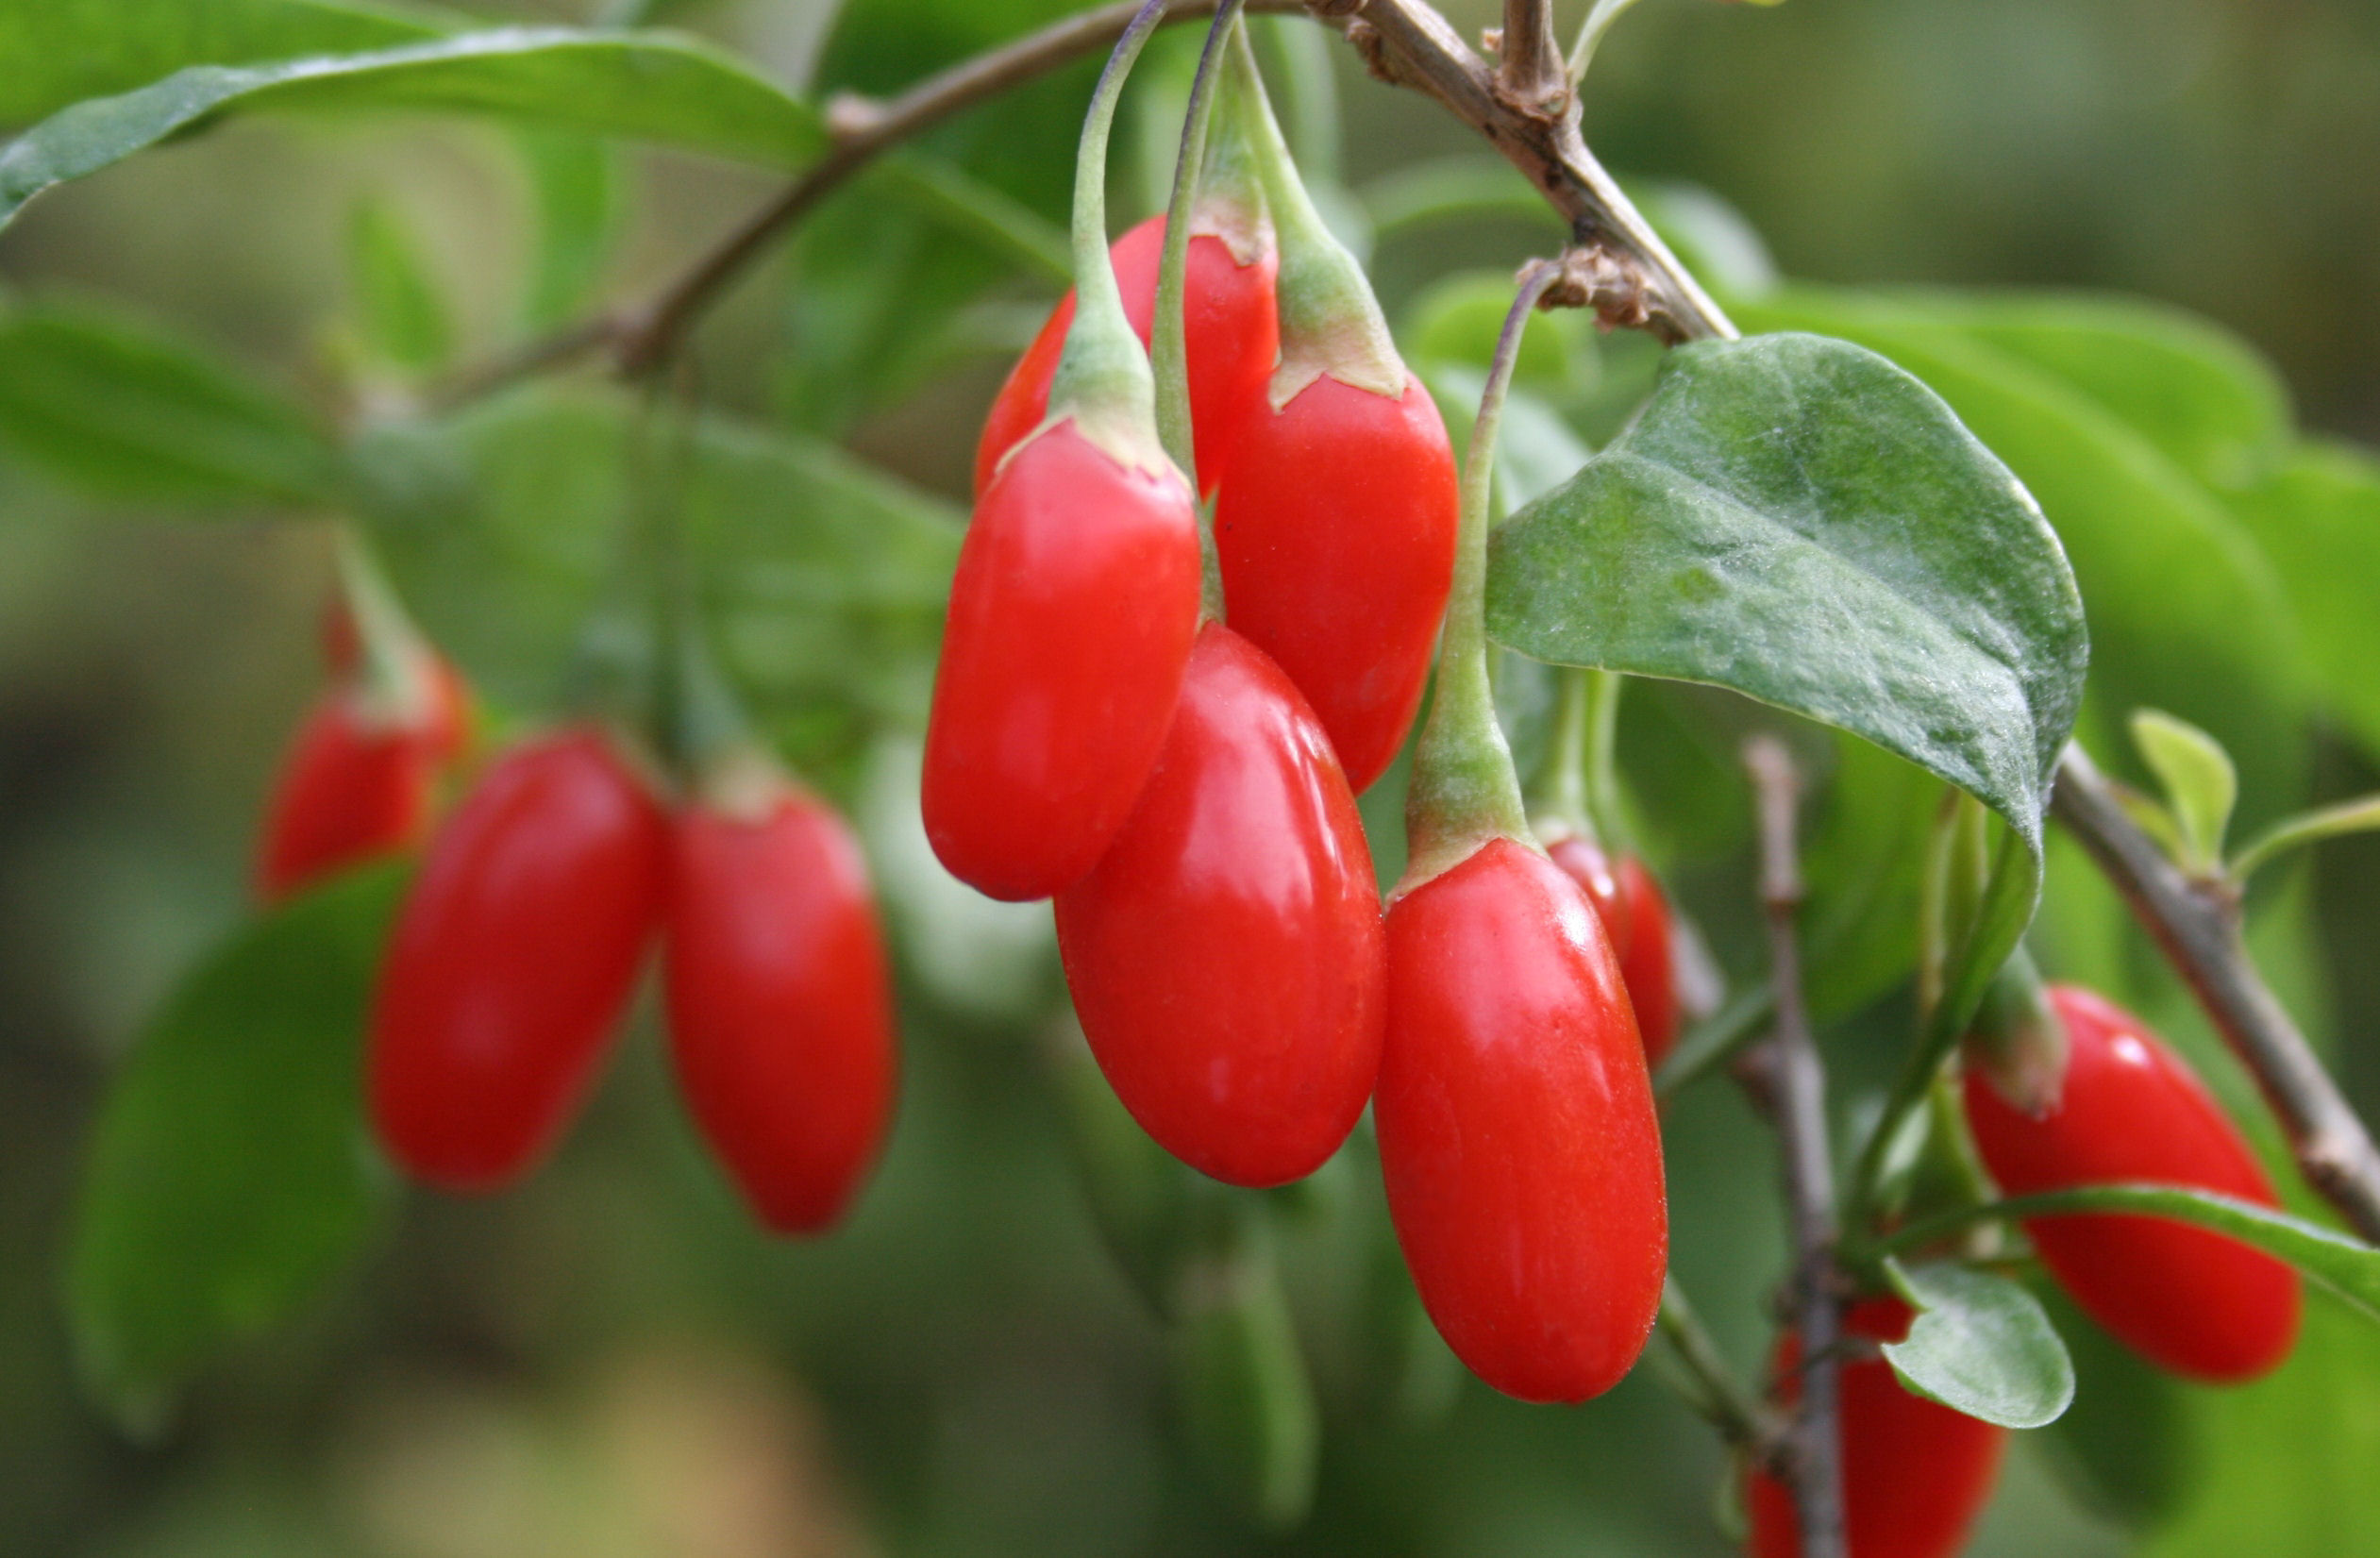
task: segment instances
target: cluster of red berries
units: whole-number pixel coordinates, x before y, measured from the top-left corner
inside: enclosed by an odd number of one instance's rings
[[[2024,1195],[2110,1183],[2153,1183],[2199,1189],[2273,1208],[2278,1201],[2252,1149],[2187,1063],[2136,1017],[2087,989],[2053,984],[2044,994],[2064,1043],[2064,1076],[2053,1099],[2012,1102],[1981,1065],[1964,1075],[1964,1114],[1986,1167],[2006,1194]],[[2166,1218],[2092,1215],[2029,1218],[2025,1231],[2050,1275],[2099,1325],[2157,1367],[2206,1383],[2238,1383],[2275,1368],[2289,1353],[2300,1317],[2299,1278],[2286,1264],[2237,1241]],[[1851,1558],[1945,1558],[1958,1549],[1989,1494],[2007,1431],[1903,1391],[1882,1358],[1862,1354],[1842,1368],[1839,1407],[1845,1507]],[[1747,1493],[1757,1558],[1792,1558],[1801,1551],[1791,1495],[1771,1477],[1754,1472]],[[1852,1306],[1844,1328],[1854,1343],[1898,1342],[1906,1334],[1912,1315],[1897,1298],[1877,1298]],[[1771,1362],[1783,1399],[1792,1401],[1799,1344],[1787,1334]]]
[[[717,764],[676,809],[598,726],[584,723],[522,743],[494,762],[433,835],[393,931],[370,1015],[367,1089],[371,1120],[388,1154],[413,1177],[453,1191],[488,1191],[513,1182],[544,1158],[585,1096],[659,933],[671,1047],[681,1089],[702,1131],[764,1225],[783,1232],[817,1231],[839,1217],[878,1153],[892,1112],[897,1061],[888,967],[863,862],[844,819],[755,755]],[[411,847],[427,829],[437,774],[462,745],[462,683],[433,651],[403,633],[378,657],[410,665],[427,693],[414,713],[387,714],[358,671],[351,630],[333,634],[334,686],[308,718],[277,784],[264,829],[259,882],[274,898],[341,868]]]
[[[1647,1058],[1676,1032],[1667,905],[1640,862],[1611,865],[1589,839],[1564,839],[1552,863],[1527,843],[1500,840],[1400,896],[1385,914],[1353,797],[1389,766],[1414,725],[1454,575],[1460,504],[1453,454],[1431,396],[1386,345],[1375,305],[1342,336],[1373,337],[1354,372],[1300,331],[1272,244],[1201,227],[1188,240],[1183,307],[1195,465],[1212,509],[1224,625],[1202,607],[1198,493],[1169,460],[1112,439],[1082,407],[1049,405],[1075,312],[1071,294],[1052,314],[991,408],[977,458],[978,507],[957,567],[928,739],[923,798],[929,838],[953,874],[997,898],[1054,897],[1062,960],[1089,1046],[1120,1099],[1153,1138],[1187,1164],[1234,1185],[1271,1186],[1309,1174],[1336,1149],[1372,1099],[1391,1213],[1424,1302],[1458,1355],[1499,1389],[1531,1399],[1580,1399],[1610,1387],[1650,1333],[1666,1265],[1666,1208]],[[1109,256],[1133,331],[1148,342],[1165,221],[1154,217],[1116,240]]]

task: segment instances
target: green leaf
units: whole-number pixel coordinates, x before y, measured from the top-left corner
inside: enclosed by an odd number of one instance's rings
[[[355,448],[357,495],[380,554],[423,626],[501,703],[531,709],[546,702],[608,575],[614,544],[629,515],[636,450],[685,446],[667,498],[681,505],[695,582],[729,673],[765,716],[792,715],[821,700],[877,720],[918,722],[928,698],[945,595],[962,530],[957,511],[813,439],[775,434],[723,417],[701,418],[686,430],[643,427],[638,399],[615,393],[531,391],[498,398],[443,423],[387,425],[367,432]]]
[[[357,315],[366,348],[389,365],[421,374],[446,362],[453,345],[452,327],[443,297],[427,269],[415,234],[399,212],[385,200],[370,200],[358,209],[350,231],[350,266]]]
[[[298,406],[237,367],[185,343],[87,308],[42,305],[0,314],[0,438],[21,458],[80,490],[102,498],[214,505],[247,502],[309,503],[326,499],[336,488],[336,455],[324,434]]]
[[[2219,498],[2165,454],[2154,441],[2075,385],[1974,335],[1932,310],[1929,298],[1794,287],[1735,308],[1746,329],[1815,329],[1850,339],[1883,353],[1926,382],[2025,484],[2055,528],[2087,606],[2092,638],[2091,695],[2116,712],[2145,705],[2170,711],[2212,732],[2241,763],[2243,792],[2255,807],[2284,808],[2304,784],[2307,751],[2304,716],[2309,685],[2304,650],[2273,567]]]
[[[1907,1389],[1971,1416],[2008,1428],[2036,1429],[2057,1419],[2074,1399],[2072,1361],[2037,1300],[2020,1285],[2007,1279],[1952,1262],[1927,1263],[1908,1267],[1887,1261],[1887,1275],[1918,1313],[1904,1341],[1883,1344],[1882,1352]]]
[[[2243,847],[2228,867],[2235,880],[2244,882],[2257,868],[2283,852],[2335,837],[2380,829],[2380,795],[2373,795],[2283,819]]]
[[[2077,1383],[2072,1406],[2035,1440],[2053,1468],[2083,1505],[2138,1533],[2163,1526],[2180,1509],[2204,1473],[2205,1457],[2192,1416],[2189,1386],[2150,1365],[2089,1318],[2053,1281],[2041,1280],[2030,1286],[2072,1357]]]
[[[2227,1235],[2297,1267],[2373,1318],[2380,1321],[2380,1248],[2265,1206],[2203,1190],[2150,1183],[2111,1183],[2018,1197],[1917,1224],[1894,1233],[1886,1243],[1889,1248],[1916,1247],[1950,1229],[1986,1217],[2006,1220],[2081,1215],[2132,1215],[2166,1217]]]
[[[626,213],[626,193],[618,155],[611,145],[581,134],[524,128],[514,135],[528,176],[536,216],[537,242],[520,312],[530,328],[551,328],[562,323],[585,303],[612,255]]]
[[[2204,875],[2221,870],[2224,840],[2238,795],[2237,771],[2221,745],[2200,729],[2155,709],[2136,710],[2130,723],[2135,745],[2163,787],[2183,851],[2181,863],[2186,870]]]
[[[2155,444],[2172,462],[2203,483],[2223,489],[2251,481],[2283,458],[2293,441],[2288,393],[2271,365],[2248,343],[2201,317],[2138,298],[2048,293],[1970,294],[1930,291],[1905,296],[1974,339],[2061,379]]]
[[[91,1388],[132,1422],[154,1422],[173,1391],[220,1349],[275,1325],[352,1259],[381,1216],[393,1186],[368,1144],[361,1116],[360,1058],[366,1000],[404,873],[392,865],[344,876],[245,928],[188,977],[145,1033],[103,1106],[77,1211],[66,1269],[67,1303],[82,1372]]]
[[[1301,1520],[1313,1503],[1320,1431],[1315,1399],[1277,1274],[1268,1256],[1250,1250],[1207,1277],[1205,1293],[1176,1326],[1172,1341],[1176,1377],[1192,1451],[1211,1480],[1245,1518],[1265,1530],[1284,1531]]]
[[[436,36],[446,28],[434,13],[344,0],[16,0],[0,8],[0,126],[25,125],[84,99],[130,91],[193,64],[234,64],[394,46]]]
[[[2023,849],[1971,954],[1985,979],[2020,931],[2036,897],[2046,782],[2079,704],[2086,643],[2080,601],[2056,539],[2020,484],[1929,390],[1875,354],[1838,341],[1790,335],[1693,345],[1673,352],[1641,417],[1567,485],[1516,515],[1492,538],[1487,625],[1497,642],[1537,659],[1715,684],[1855,733],[1976,796],[2005,818]]]
[[[493,113],[532,124],[640,139],[779,168],[798,168],[825,147],[825,131],[810,109],[713,46],[671,35],[604,35],[554,27],[511,27],[381,50],[244,66],[194,65],[136,92],[75,104],[37,125],[0,153],[0,225],[11,219],[28,199],[56,184],[92,174],[162,140],[236,111],[400,109]]]
[[[2380,756],[2380,611],[2373,611],[2372,581],[2380,577],[2380,461],[2368,451],[2343,444],[2316,443],[2303,447],[2292,460],[2253,488],[2234,496],[2234,511],[2269,557],[2301,622],[2325,702],[2335,716],[2359,740],[2368,755]]]

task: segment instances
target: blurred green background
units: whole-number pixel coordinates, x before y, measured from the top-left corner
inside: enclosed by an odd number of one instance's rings
[[[1447,1416],[1411,1423],[1382,1413],[1359,1317],[1380,1215],[1360,1151],[1328,1174],[1282,1252],[1325,1421],[1316,1511],[1293,1533],[1254,1533],[1183,1461],[1160,1332],[1098,1244],[1064,1153],[1042,1061],[1064,1004],[1038,910],[997,915],[939,892],[910,814],[917,646],[882,623],[886,664],[789,676],[766,708],[792,753],[858,812],[897,912],[908,1048],[902,1113],[889,1160],[846,1229],[817,1246],[779,1247],[753,1231],[684,1126],[645,1019],[558,1160],[521,1192],[469,1204],[416,1194],[322,1302],[209,1369],[163,1426],[127,1435],[78,1393],[57,1276],[93,1112],[141,1024],[185,967],[245,916],[248,836],[278,747],[318,682],[313,623],[330,574],[323,525],[233,508],[205,521],[77,495],[0,444],[0,1550],[12,1554],[356,1554],[377,1558],[912,1553],[1695,1554],[1731,1550],[1711,1514],[1723,1462],[1708,1432],[1642,1374],[1582,1410],[1524,1408],[1467,1383]],[[2200,311],[2270,356],[2310,429],[2380,444],[2380,8],[2365,0],[1797,0],[1775,9],[1648,0],[1607,44],[1586,91],[1588,139],[1623,176],[1703,185],[1740,210],[1799,280],[2117,288]],[[343,416],[381,410],[358,386],[347,246],[360,202],[400,213],[472,359],[508,340],[538,233],[517,144],[484,124],[377,117],[237,122],[46,197],[0,240],[0,280],[14,298],[94,299],[201,343]],[[2380,1336],[2316,1296],[2300,1358],[2271,1381],[2225,1396],[2156,1384],[2078,1339],[2084,1393],[2070,1423],[2020,1439],[1977,1554],[2333,1553],[2380,1550]],[[853,193],[735,295],[703,338],[702,394],[750,424],[830,441],[927,493],[961,502],[980,411],[1054,288]],[[1756,1368],[1781,1256],[1768,1141],[1731,1089],[1706,1083],[1668,1116],[1677,1267],[1742,1370]],[[793,84],[885,91],[1066,5],[937,0],[717,0],[664,8]],[[1755,970],[1724,700],[1657,693],[1631,702],[1627,757],[1648,835],[1735,974]],[[2094,746],[2139,687],[2227,736],[2248,771],[2252,817],[2374,786],[2371,742],[2326,699],[2272,700],[2260,686],[2171,691],[2143,598],[2106,601]],[[2344,842],[2254,902],[2259,947],[2369,1112],[2380,1092],[2380,843]],[[2250,1094],[2085,864],[2060,845],[2037,946],[2052,972],[2093,979],[2142,1006],[2246,1109]],[[634,152],[623,160],[624,234],[595,290],[629,295],[766,197],[772,177],[678,155]],[[1054,220],[1087,75],[1079,70],[937,134],[934,148]],[[1401,173],[1480,148],[1425,101],[1379,86],[1333,42],[1347,188],[1386,198]],[[1383,297],[1400,327],[1444,317],[1445,276],[1516,264],[1549,230],[1521,217],[1393,226],[1373,256]],[[505,632],[537,605],[460,588],[418,606],[511,712],[532,715],[542,671],[504,662]],[[1544,391],[1594,437],[1644,372],[1637,343],[1578,339]],[[1907,1016],[1892,1001],[1831,1031],[1847,1118],[1882,1079]],[[905,488],[882,503],[928,530],[956,512]],[[822,663],[878,653],[857,629],[801,649]],[[469,8],[512,19],[585,20],[560,2]],[[1146,209],[1130,135],[1119,145],[1118,201]],[[1152,105],[1191,39],[1154,57]],[[1448,8],[1473,33],[1493,6]],[[781,653],[755,626],[747,659]]]

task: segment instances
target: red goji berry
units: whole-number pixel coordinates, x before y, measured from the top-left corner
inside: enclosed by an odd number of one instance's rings
[[[1130,819],[1091,875],[1057,897],[1056,921],[1067,978],[1090,1047],[1117,1095],[1154,1139],[1192,1165],[1229,1183],[1257,1186],[1282,1183],[1312,1172],[1338,1148],[1360,1114],[1377,1076],[1383,1026],[1383,943],[1377,884],[1356,806],[1318,723],[1281,670],[1232,628],[1212,624],[1200,632],[1165,745]]]

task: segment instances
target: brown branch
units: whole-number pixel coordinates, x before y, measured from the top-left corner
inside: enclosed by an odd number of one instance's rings
[[[2083,843],[2192,989],[2204,1010],[2256,1081],[2288,1136],[2302,1175],[2364,1240],[2380,1245],[2380,1150],[2281,1003],[2264,981],[2243,943],[2237,899],[2227,884],[2194,880],[2183,873],[2126,813],[2110,784],[2077,745],[2069,744],[2060,762],[2052,804],[2053,814]]]
[[[1776,1030],[1768,1044],[1767,1082],[1781,1146],[1794,1253],[1795,1328],[1801,1343],[1802,1393],[1789,1466],[1804,1558],[1845,1558],[1838,1405],[1840,1311],[1835,1255],[1835,1231],[1822,1063],[1813,1041],[1802,998],[1796,921],[1803,895],[1796,846],[1800,777],[1781,741],[1759,734],[1747,741],[1742,757],[1753,781],[1759,822],[1762,901],[1769,928]]]
[[[1554,35],[1553,0],[1503,0],[1504,24],[1499,39],[1500,65],[1497,87],[1508,105],[1518,111],[1556,119],[1569,108],[1571,95],[1566,61]]]
[[[1510,101],[1497,75],[1426,0],[1364,0],[1346,27],[1376,75],[1426,92],[1490,141],[1572,225],[1574,246],[1604,256],[1608,270],[1596,298],[1606,324],[1645,328],[1668,343],[1709,338],[1732,339],[1739,332],[1684,269],[1584,145],[1580,134],[1578,104],[1567,91],[1559,109]],[[1317,14],[1336,14],[1344,8],[1329,0],[1315,0]]]
[[[832,143],[822,159],[645,302],[627,306],[565,327],[462,376],[437,398],[440,405],[455,406],[599,351],[610,352],[616,371],[632,377],[649,373],[672,358],[702,313],[785,232],[883,153],[976,105],[1112,43],[1140,7],[1135,0],[1118,0],[1068,18],[945,70],[885,100],[843,94],[828,105],[827,121]],[[1165,16],[1168,23],[1211,14],[1216,0],[1173,0]],[[1292,12],[1304,8],[1299,0],[1247,0],[1251,11]]]

